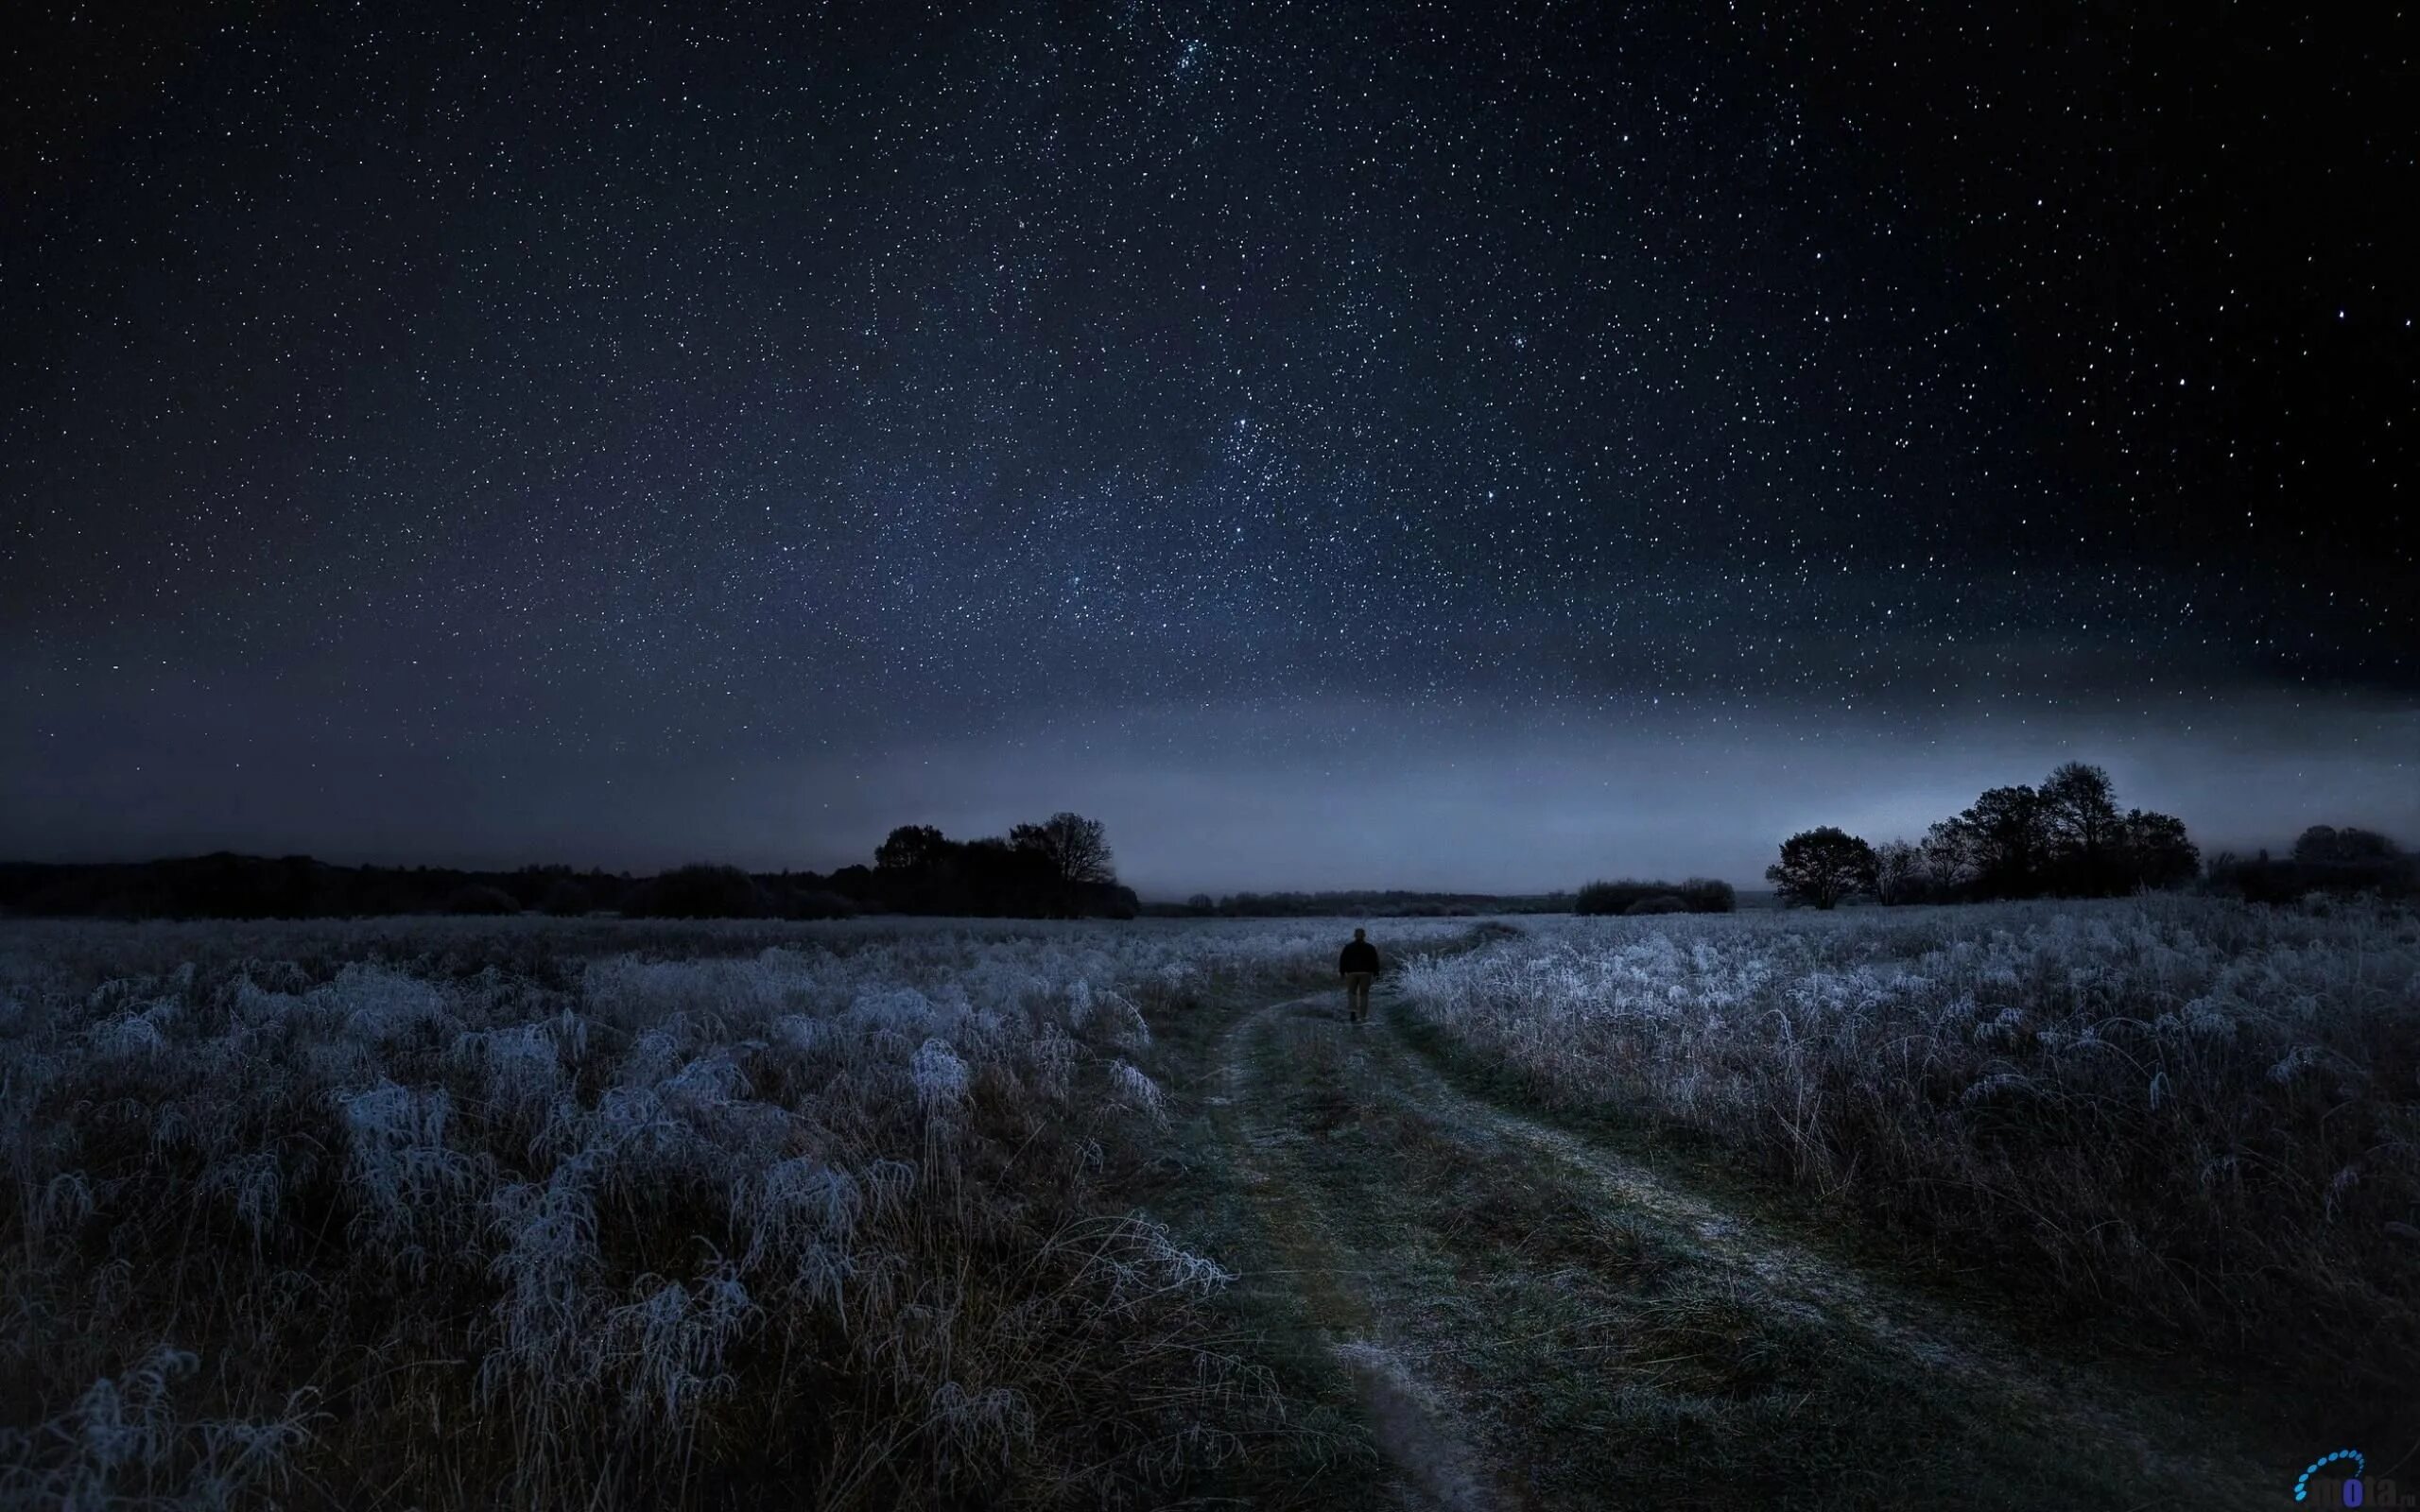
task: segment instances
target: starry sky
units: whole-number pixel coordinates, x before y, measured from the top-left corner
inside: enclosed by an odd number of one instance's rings
[[[2372,7],[1380,3],[834,4],[57,7],[7,39],[0,79],[0,855],[82,860],[231,849],[352,861],[825,868],[861,859],[898,822],[979,834],[1067,807],[1098,816],[1146,897],[1239,887],[1433,886],[1539,891],[1613,873],[1755,875],[1790,829],[1836,821],[1879,840],[2074,756],[2108,765],[2123,801],[2180,814],[2205,848],[2283,843],[2308,822],[2371,823],[2420,842],[2420,561],[2408,515],[2420,403],[2415,23]]]

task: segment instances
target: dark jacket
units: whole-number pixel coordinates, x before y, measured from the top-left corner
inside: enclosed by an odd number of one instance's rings
[[[1348,942],[1340,953],[1339,966],[1340,974],[1357,972],[1377,973],[1380,970],[1380,959],[1375,946],[1365,940]]]

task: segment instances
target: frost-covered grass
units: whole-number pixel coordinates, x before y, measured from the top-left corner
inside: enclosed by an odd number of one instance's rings
[[[1331,958],[1325,922],[704,924],[421,919],[293,924],[0,925],[0,1503],[18,1505],[657,1505],[1142,1504],[1282,1427],[1267,1378],[1242,1355],[1209,1300],[1230,1275],[1117,1197],[1167,1126],[1149,1023],[1222,977],[1296,975]]]
[[[1528,936],[1410,967],[1410,1007],[1479,1061],[1502,1068],[1544,1104],[1686,1132],[1857,1215],[2000,1274],[2025,1273],[2086,1314],[2156,1320],[2217,1346],[2293,1341],[2302,1360],[2329,1360],[2328,1341],[2407,1389],[2420,1260],[2420,921],[2409,909],[2348,904],[2275,911],[2213,899],[2148,900],[1676,919],[1527,920]]]

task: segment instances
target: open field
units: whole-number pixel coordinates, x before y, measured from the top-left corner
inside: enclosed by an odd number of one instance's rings
[[[2412,1275],[2420,1263],[2420,920],[2408,909],[2344,903],[2288,911],[2160,897],[2138,902],[1766,915],[1746,919],[1546,923],[1517,940],[1413,967],[1407,987],[1416,1018],[1530,1101],[1702,1143],[1734,1167],[1769,1173],[1860,1223],[1920,1239],[1963,1263],[1988,1265],[2033,1300],[2189,1339],[2229,1338],[2282,1355],[2293,1345],[2380,1366],[2383,1389],[2420,1350]]]
[[[2420,1179],[2420,928],[2409,913],[2276,911],[2160,899],[2085,905],[1378,925],[1393,971],[1371,1024],[1340,1022],[1331,921],[732,923],[408,919],[297,924],[0,924],[0,1119],[10,1161],[0,1215],[0,1502],[18,1506],[1726,1505],[2276,1505],[2306,1460],[2352,1441],[2383,1474],[2410,1446]]]

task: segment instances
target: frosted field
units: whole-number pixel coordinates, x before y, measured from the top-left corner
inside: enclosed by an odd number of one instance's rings
[[[1136,1210],[1150,1175],[1188,1161],[1168,1114],[1201,1087],[1172,1087],[1154,1030],[1327,986],[1349,920],[665,922],[427,919],[356,922],[0,925],[0,1503],[15,1506],[1164,1504],[1177,1489],[1305,1430],[1225,1297],[1231,1263]],[[2420,1240],[2420,926],[2409,911],[2162,901],[1605,919],[1373,920],[1406,991],[1386,1018],[1534,1104],[1661,1131],[1805,1191],[1846,1224],[1877,1223],[1981,1263],[2024,1267],[2088,1315],[2138,1319],[2194,1336],[2364,1341],[2348,1358],[2409,1359]]]
[[[2049,1283],[2089,1313],[2152,1319],[2197,1338],[2300,1336],[2311,1351],[2331,1338],[2408,1393],[2403,1349],[2416,1337],[2412,1276],[2420,1271],[2420,918],[2408,908],[2342,902],[2274,910],[2190,897],[1621,919],[1524,919],[1528,936],[1410,967],[1411,1013],[1474,1059],[1508,1071],[1534,1102],[1662,1126],[1792,1182],[1832,1206]]]
[[[709,1505],[771,1485],[811,1505],[885,1504],[972,1487],[1046,1500],[1143,1499],[1184,1468],[1216,1461],[1267,1416],[1255,1370],[1225,1349],[1200,1304],[1227,1273],[1106,1195],[1165,1134],[1147,1020],[1223,981],[1331,969],[1337,930],[1322,921],[664,923],[434,919],[277,924],[34,922],[0,926],[0,1143],[9,1162],[0,1294],[0,1498],[14,1505],[351,1503],[376,1490],[406,1504]],[[1467,926],[1445,921],[1388,927],[1391,946],[1449,937]]]

